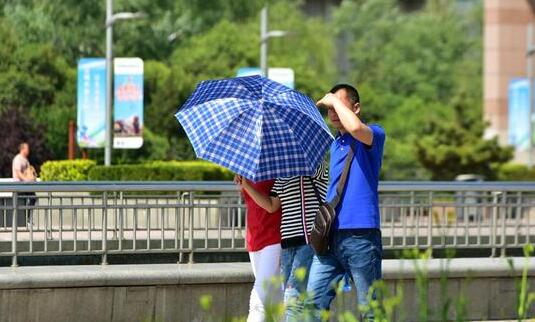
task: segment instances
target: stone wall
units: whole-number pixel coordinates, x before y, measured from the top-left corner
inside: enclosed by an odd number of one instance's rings
[[[218,263],[214,264],[171,264],[87,266],[48,266],[0,268],[0,322],[52,321],[57,322],[110,322],[209,321],[209,317],[200,309],[199,298],[203,295],[212,295],[213,301],[211,312],[212,321],[227,321],[234,316],[244,316],[247,312],[249,294],[253,279],[249,263]],[[447,292],[454,300],[462,293],[468,298],[468,320],[515,319],[517,292],[514,281],[521,275],[520,267],[526,264],[523,258],[514,259],[516,270],[512,272],[505,259],[478,258],[474,259],[455,259],[449,262]],[[390,290],[394,290],[397,285],[404,285],[403,310],[396,313],[395,321],[418,321],[414,261],[384,260],[383,267],[384,277]],[[429,278],[429,301],[431,310],[439,308],[441,266],[446,262],[436,259],[425,263],[419,262],[420,267],[427,267]],[[338,301],[339,307],[355,309],[355,298],[352,292]],[[535,257],[529,260],[531,289],[535,291]],[[454,318],[454,307],[450,311],[450,317]]]

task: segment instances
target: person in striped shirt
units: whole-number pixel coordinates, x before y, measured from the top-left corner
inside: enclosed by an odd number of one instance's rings
[[[272,214],[282,208],[282,218],[280,227],[282,252],[281,257],[281,271],[284,289],[284,300],[286,307],[286,314],[285,321],[297,321],[303,310],[303,304],[299,296],[305,292],[308,279],[308,274],[313,257],[313,251],[309,244],[309,235],[312,229],[316,213],[319,208],[321,202],[324,202],[328,184],[328,168],[323,162],[312,177],[299,176],[277,179],[269,195],[260,192],[248,181],[242,178],[238,181],[241,186],[257,204]]]

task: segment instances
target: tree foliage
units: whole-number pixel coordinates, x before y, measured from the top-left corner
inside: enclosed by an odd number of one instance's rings
[[[23,108],[11,108],[0,111],[0,128],[2,132],[1,140],[0,167],[0,177],[12,177],[12,160],[18,152],[19,145],[23,142],[27,142],[31,146],[30,162],[39,172],[39,167],[44,161],[48,160],[52,157],[51,152],[46,148],[45,140],[41,135],[46,129],[43,124],[35,124]]]
[[[381,123],[387,131],[383,177],[390,179],[425,179],[438,176],[430,170],[438,171],[439,167],[429,167],[426,160],[419,159],[416,150],[417,143],[425,135],[429,134],[427,125],[433,118],[450,123],[456,123],[452,107],[455,101],[462,105],[473,119],[481,119],[481,79],[482,59],[481,44],[482,26],[481,3],[468,10],[457,7],[455,1],[429,0],[421,11],[403,13],[395,0],[362,0],[358,1],[344,1],[334,15],[338,33],[350,39],[349,54],[351,68],[346,72],[348,80],[357,85],[361,92],[363,117],[367,120]],[[478,171],[477,163],[472,170],[470,165],[458,171],[474,171]]]
[[[169,137],[176,137],[178,133],[184,139],[184,135],[174,117],[168,117],[175,114],[179,107],[187,98],[201,80],[232,77],[236,75],[239,67],[259,66],[259,19],[255,16],[243,22],[238,23],[223,19],[207,31],[186,40],[171,53],[168,65],[154,62],[146,65],[147,93],[147,126],[154,129],[158,128],[160,132]],[[270,9],[272,28],[290,30],[299,36],[280,39],[270,42],[269,66],[294,68],[296,76],[296,88],[313,97],[320,97],[331,85],[334,79],[335,67],[332,62],[334,50],[332,43],[323,41],[329,38],[328,29],[320,20],[305,17],[297,5],[280,2],[272,5]],[[184,140],[176,139],[172,145],[180,150]],[[151,87],[157,91],[151,93]],[[299,55],[294,54],[299,51]]]
[[[457,102],[453,107],[453,121],[445,122],[439,119],[433,119],[425,126],[422,138],[416,141],[416,147],[417,155],[422,165],[432,173],[432,180],[454,180],[457,174],[474,173],[482,175],[487,179],[493,180],[497,178],[495,165],[504,163],[510,160],[513,152],[511,148],[500,147],[496,138],[488,140],[483,138],[486,125],[481,119],[470,114],[465,106]]]
[[[0,48],[0,113],[9,118],[9,124],[0,127],[0,134],[1,145],[4,152],[3,158],[9,159],[12,153],[16,153],[16,148],[21,140],[29,140],[32,144],[35,165],[39,166],[40,162],[49,158],[66,158],[65,148],[67,139],[68,123],[75,111],[74,107],[75,95],[70,95],[66,90],[75,88],[75,74],[60,54],[51,44],[27,43],[18,38],[16,28],[7,21],[0,19],[0,38],[4,39],[4,44]],[[1,170],[3,175],[11,171],[9,167]]]
[[[470,9],[456,6],[455,1],[429,0],[424,8],[408,12],[395,0],[345,0],[334,11],[331,19],[326,20],[305,15],[301,7],[305,1],[270,0],[270,29],[290,30],[289,36],[269,40],[269,66],[293,68],[296,76],[296,88],[315,99],[320,98],[337,80],[356,84],[361,94],[362,111],[365,121],[382,123],[388,133],[382,177],[386,179],[450,179],[460,172],[473,172],[492,178],[491,164],[504,162],[510,154],[507,149],[498,148],[495,142],[481,139],[485,124],[481,123],[482,7],[480,0]],[[234,76],[239,68],[259,66],[259,13],[265,0],[115,0],[115,11],[142,11],[146,18],[116,23],[114,27],[114,55],[120,57],[139,56],[145,61],[145,146],[137,151],[114,150],[114,163],[130,163],[160,159],[188,160],[194,158],[192,148],[173,115],[201,80]],[[37,161],[47,158],[66,158],[68,121],[76,119],[76,64],[80,57],[104,57],[104,37],[105,1],[0,0],[0,39],[0,111],[20,128],[5,136],[4,131],[10,127],[1,127],[0,144],[11,148],[16,140],[36,136],[33,146]],[[90,157],[102,162],[103,150],[90,150]],[[349,59],[349,67],[336,60],[344,55]]]
[[[114,55],[119,56],[139,56],[145,60],[145,96],[146,144],[150,145],[136,152],[117,150],[115,162],[127,163],[158,158],[193,159],[193,152],[174,117],[177,110],[201,79],[233,77],[239,67],[258,66],[259,46],[258,14],[265,1],[238,0],[234,1],[216,0],[202,1],[116,0],[114,11],[142,11],[147,16],[143,19],[117,23],[114,27]],[[76,62],[81,57],[102,57],[104,53],[104,34],[105,2],[25,0],[21,1],[3,0],[0,15],[0,33],[3,43],[0,53],[0,111],[10,109],[23,109],[25,115],[42,128],[42,144],[50,151],[51,158],[66,158],[68,121],[76,119]],[[299,32],[299,40],[290,38],[272,43],[270,62],[273,66],[290,67],[296,70],[298,89],[316,94],[332,81],[335,69],[330,62],[333,48],[330,42],[321,44],[326,37],[326,23],[304,16],[299,7],[300,2],[271,1],[271,26]],[[102,150],[90,150],[90,156],[98,160],[102,159]],[[316,63],[320,68],[310,69],[310,63]],[[294,55],[299,49],[305,55]]]

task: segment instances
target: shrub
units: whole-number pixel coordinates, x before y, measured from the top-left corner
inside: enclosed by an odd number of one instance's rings
[[[232,172],[215,164],[204,161],[155,161],[139,164],[114,165],[107,167],[99,165],[93,160],[61,160],[59,161],[48,161],[44,163],[41,169],[41,179],[44,181],[83,181],[87,180],[98,181],[206,181],[231,180],[233,176]]]
[[[41,168],[40,177],[43,181],[83,181],[88,180],[88,174],[91,168],[95,166],[96,162],[93,160],[85,160],[80,159],[76,160],[68,160],[52,161],[48,161],[43,164]]]
[[[505,181],[535,181],[535,168],[531,169],[525,165],[512,163],[508,163],[500,166],[497,170],[497,176],[498,180]]]
[[[231,180],[233,176],[232,172],[220,166],[204,161],[155,161],[142,164],[120,165],[114,165],[109,167],[101,166],[96,166],[91,169],[89,173],[89,180],[100,181],[203,181],[226,180]]]

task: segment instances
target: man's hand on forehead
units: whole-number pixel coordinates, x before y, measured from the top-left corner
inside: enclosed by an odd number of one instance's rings
[[[319,107],[328,108],[332,108],[337,102],[341,102],[339,98],[335,95],[331,93],[327,93],[324,97],[319,100],[316,104]]]

